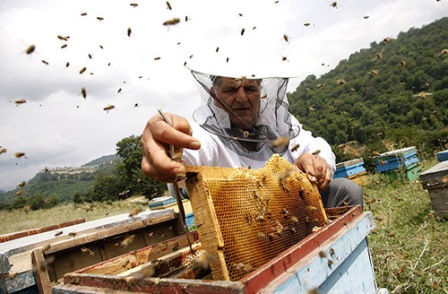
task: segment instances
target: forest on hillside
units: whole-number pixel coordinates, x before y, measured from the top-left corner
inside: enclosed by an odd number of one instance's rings
[[[407,32],[401,32],[396,39],[386,38],[380,42],[372,42],[369,48],[354,53],[339,63],[336,68],[318,78],[313,74],[304,79],[293,93],[288,93],[291,111],[303,125],[305,129],[312,131],[314,135],[323,137],[333,146],[339,162],[356,157],[363,157],[365,161],[375,152],[382,152],[415,145],[421,154],[432,156],[434,152],[447,149],[448,129],[448,39],[448,18],[446,17],[419,29],[412,28]]]

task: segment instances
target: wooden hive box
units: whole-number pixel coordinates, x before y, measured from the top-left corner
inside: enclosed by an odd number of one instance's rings
[[[177,241],[172,239],[100,263],[65,275],[64,282],[53,287],[53,294],[96,294],[100,293],[121,294],[126,292],[139,293],[196,293],[219,294],[282,293],[367,293],[372,294],[389,293],[385,290],[377,287],[373,265],[368,247],[367,236],[374,226],[372,213],[362,212],[359,206],[325,209],[330,223],[314,232],[256,269],[236,281],[218,281],[207,278],[196,279],[184,274],[166,275],[175,269],[188,252],[188,247],[175,249],[172,245]],[[157,259],[159,273],[155,276],[150,267],[153,259]],[[195,249],[200,248],[201,243],[195,243]],[[143,261],[148,261],[148,265],[144,265]],[[185,246],[185,240],[181,245]]]
[[[448,217],[448,161],[443,161],[434,166],[420,174],[421,183],[423,188],[428,191],[431,199],[432,206],[437,216]]]
[[[448,150],[443,150],[445,151],[441,151],[436,154],[438,161],[440,162],[448,160]]]
[[[376,166],[376,173],[383,173],[392,180],[401,179],[405,179],[411,181],[415,180],[418,177],[420,170],[419,158],[417,156],[417,151],[415,147],[409,147],[395,150],[383,153],[378,156],[374,157]]]

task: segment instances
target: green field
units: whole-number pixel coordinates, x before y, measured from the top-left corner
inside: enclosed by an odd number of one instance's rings
[[[365,198],[364,210],[373,212],[376,227],[369,236],[369,247],[372,254],[376,275],[377,283],[380,288],[387,288],[390,293],[448,293],[448,221],[435,217],[427,190],[423,190],[420,182],[416,181],[412,182],[400,179],[393,181],[381,174],[367,175],[368,183],[364,188]],[[57,207],[51,209],[25,212],[21,210],[11,211],[0,211],[2,222],[0,229],[0,234],[45,226],[83,218],[87,221],[121,213],[127,213],[138,207],[148,208],[143,204],[137,204],[126,201],[119,201],[111,203],[95,203],[93,209],[88,209],[87,205],[75,205],[71,204]],[[421,167],[425,170],[437,162],[433,162]]]

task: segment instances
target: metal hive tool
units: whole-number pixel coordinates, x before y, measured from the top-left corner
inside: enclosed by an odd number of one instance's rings
[[[315,185],[311,184],[304,172],[294,170],[294,166],[278,155],[274,155],[267,162],[264,168],[255,170],[244,168],[232,168],[187,166],[187,186],[202,247],[206,251],[215,256],[210,261],[213,280],[230,280],[235,281],[262,265],[328,222],[320,195]]]

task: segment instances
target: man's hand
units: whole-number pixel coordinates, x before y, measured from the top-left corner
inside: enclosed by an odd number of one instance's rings
[[[143,156],[141,165],[143,173],[147,176],[162,182],[176,182],[180,180],[184,177],[186,172],[185,167],[179,160],[175,160],[178,155],[182,154],[183,148],[198,150],[200,147],[200,142],[196,139],[192,137],[192,131],[188,121],[184,118],[173,114],[165,113],[166,116],[169,117],[174,127],[172,127],[164,121],[161,115],[157,115],[151,118],[147,123],[142,136],[141,141],[143,152]],[[174,145],[177,154],[169,155],[169,145]]]
[[[310,153],[303,153],[300,157],[296,159],[295,164],[299,169],[306,173],[308,177],[311,182],[316,183],[319,190],[324,190],[328,186],[331,181],[331,171],[330,167],[326,161],[321,157],[317,155],[314,155]]]

